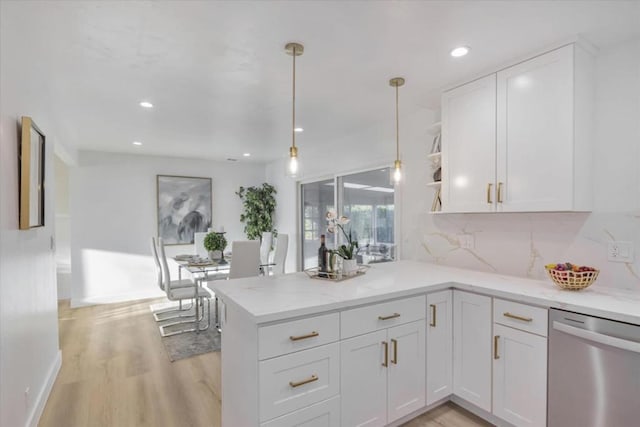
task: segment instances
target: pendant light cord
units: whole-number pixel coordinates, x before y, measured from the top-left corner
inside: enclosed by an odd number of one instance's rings
[[[398,100],[399,96],[398,95],[398,85],[395,86],[396,94],[396,147],[397,151],[396,160],[400,160],[399,157],[399,117],[398,108],[399,110],[398,104],[399,106]]]
[[[295,147],[295,102],[296,96],[295,98],[296,78],[296,64],[295,66],[296,58],[296,48],[294,45],[293,50],[293,69],[292,90],[293,94],[292,113],[292,147],[296,148]]]

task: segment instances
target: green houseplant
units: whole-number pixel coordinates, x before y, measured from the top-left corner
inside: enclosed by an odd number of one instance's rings
[[[205,237],[204,241],[204,245],[205,249],[209,252],[209,258],[213,260],[214,259],[223,259],[223,252],[227,245],[227,241],[222,233],[214,232],[209,232]]]
[[[262,186],[254,187],[240,187],[236,193],[243,202],[244,211],[240,216],[240,221],[245,223],[244,230],[248,239],[253,240],[257,239],[261,240],[263,232],[272,232],[275,236],[276,232],[273,225],[273,218],[276,206],[275,194],[277,193],[276,188],[267,183],[263,183]]]

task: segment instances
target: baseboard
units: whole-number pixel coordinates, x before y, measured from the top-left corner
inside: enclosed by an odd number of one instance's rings
[[[395,427],[400,426],[419,416],[432,410],[433,409],[446,403],[450,400],[450,396],[448,396],[430,405],[424,407],[416,411],[389,424],[387,427]]]
[[[61,367],[62,361],[62,355],[61,350],[58,350],[55,358],[50,368],[45,382],[38,395],[34,406],[29,416],[25,425],[28,427],[37,427],[38,424],[53,386]]]
[[[71,298],[70,305],[71,308],[75,308],[93,305],[116,303],[122,302],[133,301],[142,299],[159,298],[167,295],[159,289],[156,291],[147,291],[113,295],[91,296],[92,297]]]
[[[454,403],[479,417],[498,427],[513,427],[513,425],[501,419],[469,402],[455,395],[451,395],[450,400]]]

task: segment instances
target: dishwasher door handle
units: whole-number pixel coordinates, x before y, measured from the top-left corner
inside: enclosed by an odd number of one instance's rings
[[[619,338],[575,327],[557,321],[553,321],[553,328],[561,332],[591,341],[632,352],[640,353],[640,343]]]

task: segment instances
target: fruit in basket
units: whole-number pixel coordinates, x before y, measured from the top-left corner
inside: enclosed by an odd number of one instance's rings
[[[545,269],[551,270],[573,272],[579,272],[596,271],[596,269],[592,267],[586,266],[580,266],[567,262],[568,263],[549,264],[545,265]]]

